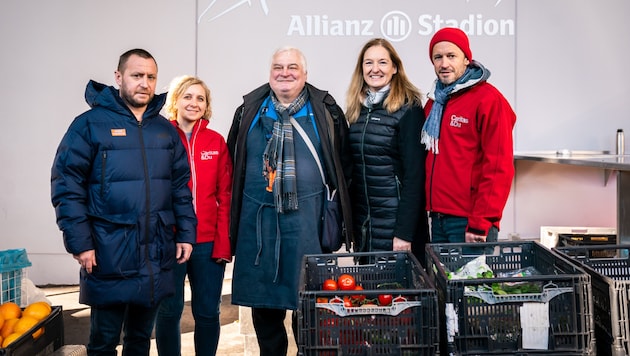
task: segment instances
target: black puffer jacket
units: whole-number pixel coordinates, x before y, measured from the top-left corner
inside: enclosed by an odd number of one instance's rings
[[[363,107],[357,121],[350,126],[350,142],[353,159],[353,175],[351,187],[351,195],[353,203],[353,224],[357,251],[392,251],[394,236],[423,246],[428,240],[428,224],[425,209],[424,183],[425,179],[424,164],[426,153],[420,142],[420,134],[425,118],[422,108],[418,106],[405,106],[390,115],[382,106],[378,105],[371,109]]]

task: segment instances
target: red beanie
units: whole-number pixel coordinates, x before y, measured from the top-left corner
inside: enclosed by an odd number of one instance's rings
[[[450,42],[454,44],[462,50],[468,60],[472,62],[472,53],[469,44],[469,40],[466,34],[461,30],[457,28],[447,27],[448,28],[443,28],[436,32],[430,42],[429,49],[429,55],[432,62],[432,53],[434,45],[439,42],[446,41]]]

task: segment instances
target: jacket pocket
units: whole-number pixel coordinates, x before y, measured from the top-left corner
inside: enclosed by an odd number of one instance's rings
[[[140,259],[139,233],[138,224],[134,221],[127,221],[123,219],[112,219],[101,217],[95,217],[92,224],[92,235],[95,245],[96,261],[97,265],[93,272],[95,276],[103,278],[124,278],[137,275],[141,264]]]
[[[176,254],[176,244],[175,240],[176,226],[175,224],[176,220],[172,211],[160,211],[158,214],[158,227],[157,231],[158,239],[158,258],[160,261],[160,268],[167,270],[172,269],[176,261],[175,252]]]

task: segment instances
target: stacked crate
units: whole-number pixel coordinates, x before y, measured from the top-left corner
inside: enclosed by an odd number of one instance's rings
[[[455,272],[480,255],[470,254],[470,244],[427,244],[427,272],[437,288],[439,302],[442,348],[442,355],[591,355],[594,351],[595,340],[593,326],[590,277],[585,271],[561,256],[532,241],[528,242],[504,242],[475,244],[485,256],[486,263],[494,273],[494,278],[449,279],[447,272]],[[539,286],[539,292],[504,294],[489,287],[495,285],[515,285],[515,283],[529,284]],[[496,277],[529,267],[534,268],[539,274],[520,277]]]
[[[558,247],[557,251],[584,268],[591,278],[594,308],[595,333],[597,340],[597,355],[605,355],[624,356],[630,354],[630,260],[629,255],[630,245],[584,245],[580,246],[572,246]]]

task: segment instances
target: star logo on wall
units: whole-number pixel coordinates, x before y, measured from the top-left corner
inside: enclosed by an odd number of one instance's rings
[[[237,9],[243,5],[247,5],[252,6],[252,0],[236,0],[233,5],[230,6],[226,9],[210,17],[207,21],[210,22],[219,18]],[[218,0],[212,0],[208,6],[201,14],[198,19],[198,23],[200,23],[203,17],[207,15],[211,15],[211,10],[216,5]],[[269,12],[268,4],[267,6],[266,0],[259,0],[263,11],[266,16]]]

